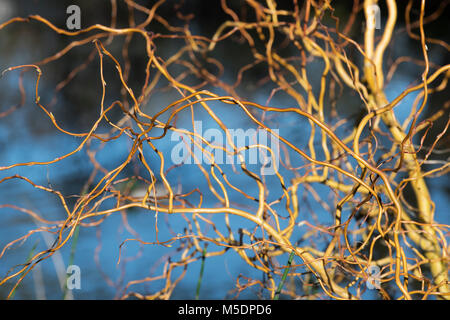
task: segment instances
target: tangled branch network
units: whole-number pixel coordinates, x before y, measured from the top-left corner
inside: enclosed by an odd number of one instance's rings
[[[362,299],[370,292],[383,299],[449,299],[448,268],[448,223],[438,222],[434,196],[430,189],[430,180],[449,177],[448,149],[440,148],[447,140],[449,99],[440,103],[439,108],[430,108],[430,99],[446,92],[450,66],[432,61],[428,54],[436,49],[448,55],[449,46],[444,40],[427,37],[424,26],[442,20],[448,0],[431,12],[426,1],[408,1],[404,10],[404,27],[399,21],[402,17],[396,1],[353,0],[351,11],[340,17],[337,1],[294,0],[284,8],[274,0],[211,1],[224,19],[211,35],[199,34],[196,9],[183,2],[161,0],[148,7],[131,0],[110,0],[110,24],[97,23],[76,31],[58,27],[51,18],[38,15],[11,18],[0,25],[2,35],[16,28],[39,28],[44,33],[63,38],[66,44],[38,62],[31,52],[26,63],[10,66],[2,72],[2,82],[19,80],[15,93],[21,97],[19,104],[0,110],[2,126],[16,113],[38,108],[41,122],[49,124],[53,134],[77,140],[77,146],[68,153],[56,147],[57,158],[29,153],[25,162],[1,163],[0,187],[18,183],[33,187],[26,192],[46,193],[57,200],[58,220],[45,215],[47,210],[11,197],[9,203],[0,203],[0,211],[29,216],[38,224],[0,248],[0,261],[7,261],[14,248],[32,242],[43,234],[53,235],[53,241],[1,275],[0,288],[7,287],[9,299],[36,267],[66,248],[85,230],[99,229],[118,214],[129,235],[115,249],[118,266],[131,262],[133,257],[122,257],[126,248],[134,243],[142,248],[159,247],[168,252],[154,259],[161,267],[116,287],[118,298],[169,299],[186,278],[190,266],[234,253],[252,273],[238,275],[228,296],[237,297],[251,290],[263,298],[274,298],[283,272],[289,270],[280,294],[291,299]],[[98,86],[97,100],[88,107],[97,114],[87,129],[77,131],[66,125],[58,112],[58,95],[76,85],[84,87],[80,77],[87,71]],[[77,194],[69,193],[26,173],[25,167],[51,169],[80,154],[85,154],[90,171]],[[82,63],[71,69],[53,89],[53,100],[42,92],[58,74],[46,74],[47,69],[82,49],[88,49]],[[420,70],[414,83],[406,84],[392,95],[391,82],[404,64]],[[415,42],[417,55],[386,56],[402,39]],[[153,223],[152,233],[137,232],[129,220],[134,213]],[[33,78],[34,105],[28,106],[24,80]],[[100,155],[118,143],[127,147],[116,154]],[[380,12],[383,17],[379,30],[372,22]],[[142,62],[139,71],[133,62],[137,51]],[[401,123],[397,110],[401,104],[406,115]],[[293,263],[286,267],[289,254],[294,254]],[[106,161],[114,157],[118,164]]]

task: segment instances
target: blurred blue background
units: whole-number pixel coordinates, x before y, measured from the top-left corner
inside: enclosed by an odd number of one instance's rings
[[[70,292],[75,299],[110,299],[120,297],[124,292],[127,282],[161,274],[166,256],[179,257],[175,249],[156,245],[144,245],[131,241],[122,247],[122,261],[118,266],[119,246],[126,238],[136,238],[124,226],[122,214],[111,214],[99,227],[81,228],[73,262],[81,268],[81,289]],[[55,85],[64,79],[70,71],[82,63],[94,48],[92,43],[73,50],[61,59],[44,66],[39,92],[42,104],[47,106],[62,127],[72,132],[86,132],[92,125],[99,113],[101,88],[97,54],[87,68],[79,73],[67,88],[55,93]],[[0,166],[31,161],[48,161],[70,152],[78,147],[82,139],[69,136],[57,131],[44,113],[34,103],[36,72],[28,71],[22,80],[26,95],[26,103],[10,114],[0,118]],[[28,215],[15,209],[11,205],[30,209],[49,220],[63,220],[66,214],[58,198],[53,194],[34,188],[24,180],[14,179],[0,183],[0,248],[41,225]],[[42,24],[35,21],[27,23],[17,23],[0,30],[0,71],[12,66],[35,62],[55,53],[74,40],[57,34]],[[28,178],[38,185],[48,186],[63,193],[71,209],[77,198],[70,195],[79,195],[94,168],[84,148],[74,155],[52,165],[32,166],[21,166],[0,172],[0,179],[17,174]],[[234,290],[239,275],[262,280],[262,274],[248,266],[234,250],[228,250],[224,255],[208,258],[205,263],[205,272],[200,295],[200,299],[223,299],[237,296]],[[38,265],[25,279],[16,291],[14,299],[61,299],[64,295],[58,276],[69,263],[71,252],[71,240],[61,251]],[[25,17],[30,14],[39,14],[63,28],[69,1],[20,1],[0,0],[0,24],[14,16]],[[9,248],[0,260],[0,278],[4,277],[14,266],[24,263],[32,250],[36,252],[46,249],[55,239],[54,235],[37,233]],[[195,165],[186,165],[170,172],[168,177],[173,186],[180,185],[183,193],[196,188],[204,191],[204,207],[219,205],[208,189],[208,184]],[[294,114],[284,114],[268,121],[269,125],[302,149],[306,149],[310,128],[306,120]],[[131,147],[131,141],[124,136],[101,147],[99,142],[92,142],[91,149],[99,149],[95,159],[110,171],[124,161]],[[199,3],[189,10],[198,14],[192,23],[193,32],[211,37],[226,16],[213,6],[207,7]],[[428,180],[435,206],[435,221],[449,225],[449,181],[446,177]],[[128,223],[144,241],[156,241],[154,212],[138,209],[132,209],[127,212]],[[273,87],[269,84],[254,84],[265,74],[262,67],[250,73],[241,85],[243,98],[265,105]],[[98,22],[109,25],[111,7],[108,1],[79,1],[82,12],[82,28]],[[0,80],[0,114],[20,101],[19,82],[20,71],[11,71]],[[387,96],[390,101],[416,80],[421,68],[404,63],[386,87]],[[142,40],[134,37],[130,46],[131,68],[130,87],[138,89],[143,80],[146,58]],[[255,128],[254,124],[234,106],[215,102],[209,104],[230,128]],[[233,84],[236,66],[250,57],[242,54],[236,43],[236,47],[216,48],[217,53],[226,68],[223,81]],[[201,264],[200,260],[188,266],[187,273],[172,295],[173,299],[193,299]],[[183,233],[187,223],[182,215],[160,215],[158,224],[160,241]],[[332,223],[333,219],[330,213],[313,197],[303,198],[299,219],[317,223],[309,213],[315,212],[321,223]],[[356,96],[345,94],[336,105],[340,113],[356,121],[363,107]],[[155,93],[142,108],[150,116],[178,98],[174,92],[162,92]],[[108,92],[105,107],[120,97],[120,90],[113,64],[105,60],[105,74]],[[257,184],[240,171],[236,175],[232,167],[224,165],[224,169],[232,181],[251,195],[257,196]],[[414,52],[420,59],[420,51],[415,42],[402,35],[394,44],[389,54],[396,57]],[[417,94],[411,94],[395,108],[396,116],[402,123],[406,118]],[[134,286],[127,290],[150,294],[161,288],[162,280]],[[430,60],[438,64],[448,63],[448,54],[436,45],[430,52]],[[168,40],[160,42],[156,53],[165,59],[178,48]],[[170,154],[175,143],[167,136],[154,144],[170,160]],[[296,104],[291,98],[276,94],[268,104],[272,106],[292,107]],[[311,63],[308,70],[312,83],[318,83],[323,67],[322,63]],[[141,174],[150,179],[136,157],[123,174]],[[218,126],[196,105],[196,119],[203,121],[204,130]],[[275,201],[282,193],[275,176],[267,176],[268,185],[275,185],[268,198]],[[117,37],[108,49],[119,57],[124,38]],[[327,201],[330,189],[321,185],[314,185],[314,189],[322,200]],[[261,298],[256,286],[244,291],[238,298]],[[231,200],[255,208],[254,204],[236,193],[230,192]],[[232,225],[251,229],[255,226],[242,219],[231,217]],[[144,148],[153,170],[159,172],[159,160]],[[295,228],[293,241],[298,240],[309,230],[304,226]],[[226,235],[223,216],[210,217]],[[293,167],[305,164],[301,158],[290,153]],[[6,298],[12,283],[0,288],[0,298]],[[190,113],[186,111],[180,117],[179,122],[188,125]],[[429,110],[440,107],[441,100],[429,100]],[[127,14],[122,13],[119,17],[118,27],[126,25]],[[276,207],[280,215],[287,216],[283,203]],[[295,176],[286,170],[282,172],[287,182]],[[336,9],[344,15],[349,13],[346,4]],[[219,94],[226,94],[212,85],[207,90]],[[288,258],[285,254],[277,260],[284,266]],[[365,298],[376,298],[375,292],[367,291]],[[112,117],[116,120],[122,118],[120,112],[114,111]],[[219,250],[218,246],[208,245],[208,251]],[[429,134],[440,132],[438,123]],[[175,270],[172,278],[176,279],[182,270]],[[105,202],[102,207],[112,206],[115,202]],[[303,195],[306,191],[300,186],[298,194]],[[351,126],[340,129],[344,134]],[[334,119],[328,118],[328,123],[335,123]],[[169,160],[165,167],[172,166]],[[294,263],[301,264],[297,257]],[[98,182],[101,174],[94,179]]]

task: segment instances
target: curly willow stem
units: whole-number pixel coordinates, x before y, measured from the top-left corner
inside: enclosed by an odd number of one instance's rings
[[[47,33],[56,34],[71,42],[62,49],[38,61],[9,67],[1,74],[4,79],[17,70],[21,71],[19,80],[20,104],[0,113],[0,121],[13,117],[17,109],[26,103],[23,79],[30,69],[38,72],[34,87],[35,103],[54,132],[79,139],[76,149],[44,161],[29,160],[0,166],[5,176],[0,179],[0,185],[18,181],[56,197],[65,216],[59,220],[50,220],[44,213],[15,204],[0,204],[0,209],[21,212],[40,222],[42,226],[8,243],[0,253],[0,260],[7,257],[7,250],[39,233],[53,233],[56,238],[51,247],[41,250],[32,250],[29,258],[0,278],[0,286],[13,282],[7,298],[12,298],[23,279],[40,263],[64,248],[75,235],[82,241],[82,228],[101,227],[109,216],[121,214],[123,227],[134,236],[122,240],[117,264],[129,263],[131,258],[122,258],[124,246],[132,240],[142,246],[160,246],[168,250],[151,269],[162,273],[131,281],[119,289],[120,298],[169,299],[188,271],[188,265],[200,260],[202,268],[196,291],[209,280],[203,275],[205,260],[234,250],[248,266],[262,272],[264,281],[239,276],[231,293],[237,297],[248,288],[259,287],[261,293],[278,298],[280,292],[293,298],[362,299],[372,275],[370,269],[378,266],[381,285],[376,291],[383,299],[450,298],[448,279],[448,226],[434,220],[435,208],[426,180],[449,173],[448,159],[442,163],[436,146],[445,136],[449,123],[437,134],[431,147],[423,144],[432,124],[443,119],[448,112],[448,100],[439,111],[426,109],[431,95],[446,90],[450,67],[429,61],[428,50],[432,44],[448,49],[448,44],[438,39],[427,38],[423,25],[442,18],[444,5],[427,17],[424,0],[420,4],[418,21],[411,21],[412,0],[406,6],[406,30],[399,28],[397,1],[355,1],[343,29],[331,1],[293,1],[288,8],[275,1],[242,0],[240,11],[227,0],[215,2],[225,18],[209,37],[192,33],[195,13],[184,15],[181,3],[174,6],[162,0],[149,7],[127,0],[128,27],[117,28],[117,2],[111,0],[111,25],[94,24],[78,31],[66,31],[42,16],[16,17],[0,24],[0,32],[6,33],[20,24],[42,23]],[[54,110],[57,100],[50,103],[41,99],[39,86],[48,68],[58,61],[68,61],[75,49],[88,46],[92,52],[55,87],[55,92],[67,90],[84,71],[96,72],[101,88],[97,117],[87,131],[72,132]],[[82,152],[86,153],[94,169],[73,204],[64,192],[35,182],[24,174],[9,173],[22,167],[52,166]],[[397,72],[399,63],[410,63],[423,68],[419,84],[406,88],[391,101],[387,99],[388,82]],[[230,130],[233,124],[226,115],[245,120],[248,127],[256,128],[280,144],[278,150],[256,139],[257,133],[244,145],[235,142]],[[405,57],[383,60],[396,39],[402,36],[410,37],[422,50],[422,58]],[[134,230],[127,216],[136,208],[154,218],[155,240]],[[102,164],[98,156],[102,150],[119,141],[128,141],[128,151],[114,167]],[[172,163],[166,151],[158,147],[179,135],[192,162]],[[395,118],[395,107],[413,92],[420,92],[404,125]],[[198,122],[206,118],[224,137],[224,141],[215,141],[199,132]],[[160,224],[177,216],[185,223],[183,233],[160,232]],[[140,69],[136,70],[129,51],[136,35],[142,50]],[[373,23],[381,4],[388,16],[379,37]],[[243,155],[254,151],[269,161],[257,170]],[[130,290],[137,285],[151,282],[160,283],[159,289],[146,295]],[[222,49],[236,50],[246,54],[247,64],[238,59],[224,60]],[[168,7],[177,11],[177,19],[183,19],[182,28],[166,16]],[[195,172],[195,187],[184,182],[184,170]],[[358,39],[358,15],[366,20],[361,44]],[[347,110],[338,109],[340,101],[351,96],[358,101],[356,108],[344,100]],[[219,154],[238,158],[231,166],[220,161]],[[138,196],[132,192],[133,185],[144,185],[144,195]],[[262,171],[267,163],[273,163],[273,175],[267,177]],[[288,278],[300,277],[304,286],[289,285]],[[141,75],[139,85],[130,77],[133,72]],[[354,123],[349,115],[360,112],[362,116]],[[440,164],[427,172],[423,164]],[[294,255],[299,256],[302,264],[292,265]],[[414,200],[403,191],[408,186],[412,191]],[[131,176],[128,167],[140,168]],[[158,94],[169,101],[162,106]],[[171,54],[162,49],[169,42]],[[113,287],[115,282],[105,275],[107,282]],[[275,275],[283,278],[276,287]],[[108,105],[114,93],[120,96]],[[247,92],[253,85],[258,93]],[[323,195],[324,187],[329,193],[326,199]],[[145,21],[138,23],[137,14]]]

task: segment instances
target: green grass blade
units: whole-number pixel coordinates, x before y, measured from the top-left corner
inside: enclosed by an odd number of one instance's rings
[[[36,242],[31,249],[29,253],[27,258],[26,263],[29,263],[31,259],[33,256],[35,250],[37,246],[39,241],[36,241]],[[17,287],[16,287],[11,294],[10,300],[11,298],[11,301],[14,297]]]
[[[79,225],[77,225],[74,232],[73,237],[71,249],[68,266],[72,265],[74,261],[74,258],[77,244],[78,240],[79,230]],[[64,286],[63,299],[65,299],[67,294],[67,283],[68,275],[66,275],[66,283]]]
[[[293,249],[289,255],[287,267],[285,269],[282,277],[281,282],[280,282],[274,297],[273,300],[278,300],[282,289],[286,280],[292,262],[295,254],[294,251]]]
[[[196,294],[195,299],[198,300],[199,300],[199,296],[200,290],[201,285],[204,271],[205,260],[206,252],[206,246],[203,250],[202,257],[202,261],[199,278],[198,281],[196,290]]]

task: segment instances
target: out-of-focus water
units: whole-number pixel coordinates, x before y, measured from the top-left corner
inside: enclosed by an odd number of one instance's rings
[[[160,274],[163,266],[161,259],[168,255],[180,256],[173,249],[157,245],[141,245],[137,242],[128,242],[122,249],[122,263],[118,265],[119,247],[124,240],[136,237],[123,226],[123,218],[118,212],[107,218],[99,227],[81,228],[73,262],[81,268],[81,289],[71,291],[75,299],[111,299],[123,293],[124,285],[129,281]],[[27,103],[10,115],[0,119],[0,166],[31,161],[48,161],[68,153],[77,148],[82,139],[68,136],[54,130],[46,115],[33,103],[35,78],[29,75],[25,79],[24,84],[27,95]],[[50,186],[67,196],[78,193],[94,167],[83,149],[74,155],[55,164],[29,167],[23,166],[0,172],[0,179],[17,174],[28,178],[38,185]],[[200,298],[222,299],[227,297],[227,292],[235,287],[236,280],[239,275],[262,279],[261,273],[249,267],[234,250],[229,250],[226,254],[206,259],[204,277]],[[23,180],[14,179],[0,184],[0,205],[15,205],[32,210],[49,220],[64,219],[66,214],[57,197],[50,193],[36,189]],[[16,299],[59,299],[63,297],[57,273],[66,270],[54,270],[60,260],[66,267],[70,260],[71,244],[70,240],[55,258],[46,260],[27,276],[16,292]],[[1,207],[0,212],[0,248],[39,226],[30,216],[11,207]],[[11,247],[0,260],[0,277],[4,277],[11,267],[24,263],[30,253],[46,249],[52,240],[38,233]],[[308,122],[296,115],[287,114],[274,120],[272,128],[280,130],[280,134],[301,148],[306,148],[310,128]],[[183,193],[195,189],[208,190],[208,183],[195,165],[187,165],[167,175],[173,185],[181,184]],[[144,241],[155,242],[155,212],[139,209],[131,209],[127,216],[129,224]],[[107,144],[96,156],[97,161],[110,170],[117,166],[125,159],[130,147],[130,141],[125,136]],[[443,187],[449,182],[442,178],[430,182],[435,208],[435,221],[448,224],[450,220],[448,213],[450,202]],[[1,111],[18,102],[18,72],[12,72],[0,79]],[[230,105],[216,102],[210,104],[231,129],[255,127],[242,112],[230,111]],[[159,214],[159,241],[184,233],[186,223],[182,216]],[[190,265],[186,275],[173,294],[172,298],[194,298],[200,266],[200,261]],[[12,65],[18,65],[34,59],[33,54],[16,46],[17,52],[7,52],[0,48],[0,66],[2,70]],[[223,165],[224,170],[237,186],[244,186],[247,194],[258,195],[257,184],[239,170],[235,173],[231,165]],[[331,217],[317,201],[311,201],[301,207],[301,219],[308,219],[306,206],[317,213],[321,221],[330,223]],[[386,89],[387,97],[391,100],[407,87],[412,80],[407,77],[394,79]],[[175,143],[168,135],[161,141],[156,141],[155,146],[166,155],[166,168],[171,166],[170,155]],[[401,122],[407,117],[415,95],[411,95],[395,109],[396,115]],[[162,282],[154,282],[132,286],[130,290],[151,293],[160,288]],[[268,185],[276,185],[269,195],[269,199],[276,200],[282,193],[275,176],[267,176]],[[201,120],[205,130],[217,126],[212,119],[199,111],[197,120]],[[240,227],[252,227],[250,223],[241,218],[231,217],[231,224]],[[49,102],[54,92],[46,92],[45,84],[40,92],[43,105]],[[211,194],[205,193],[204,207],[213,207],[218,204]],[[208,217],[226,232],[223,215]],[[330,189],[315,185],[319,197],[326,200]],[[275,97],[270,105],[292,106],[290,101]],[[271,92],[264,92],[252,98],[263,105]],[[257,288],[244,292],[239,298],[253,298],[257,296]],[[236,200],[243,204],[254,205],[249,200],[246,204],[238,194],[231,193],[231,201]],[[174,96],[156,101],[163,107],[173,101]],[[299,239],[306,229],[296,226],[294,233]],[[59,100],[55,108],[60,111],[67,107],[65,101]],[[156,113],[151,102],[143,109],[151,114]],[[155,157],[151,165],[156,173],[159,169],[159,163]],[[283,171],[286,182],[294,176],[290,173]],[[277,209],[281,215],[287,215],[281,204]],[[293,159],[293,166],[302,164],[298,157]],[[218,246],[210,245],[207,250],[220,250]],[[0,298],[4,298],[8,292],[0,290]],[[373,297],[370,291],[365,294],[367,298]],[[287,255],[278,260],[287,262]],[[106,201],[103,207],[114,204]],[[190,122],[187,117],[179,122]],[[173,279],[181,273],[176,270]],[[97,102],[92,108],[100,109]],[[152,155],[144,148],[151,160]],[[134,161],[129,170],[133,170]]]

